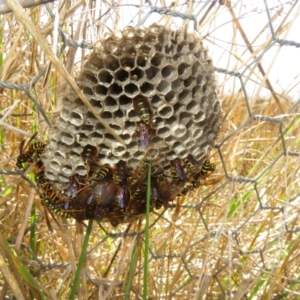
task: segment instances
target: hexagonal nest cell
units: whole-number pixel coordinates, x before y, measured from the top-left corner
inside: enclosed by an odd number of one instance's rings
[[[63,107],[59,116],[50,132],[49,141],[42,156],[46,179],[57,189],[69,191],[71,183],[76,177],[77,183],[85,176],[85,184],[93,183],[99,190],[96,203],[119,201],[119,205],[112,210],[125,209],[127,204],[120,204],[120,197],[131,200],[135,193],[132,189],[145,189],[146,180],[145,169],[146,162],[152,163],[151,186],[152,194],[158,193],[158,198],[168,189],[168,202],[190,184],[195,183],[197,174],[201,174],[205,160],[215,141],[221,126],[221,110],[216,91],[216,82],[213,65],[198,33],[179,30],[174,31],[163,26],[154,24],[147,28],[126,27],[123,31],[110,33],[95,43],[93,50],[76,82],[98,114],[125,143],[121,145],[85,106],[74,91],[70,90],[63,99]],[[104,168],[110,175],[101,187],[95,179]],[[104,203],[98,211],[103,212],[109,205]],[[106,190],[113,194],[110,198],[104,194]],[[145,193],[141,192],[140,198],[145,198]]]

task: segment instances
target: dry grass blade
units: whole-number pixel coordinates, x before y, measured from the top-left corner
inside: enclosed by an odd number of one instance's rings
[[[39,5],[45,4],[51,2],[55,1],[53,0],[20,0],[19,2],[22,7],[24,8],[28,8]],[[1,0],[0,3],[0,14],[5,14],[12,11],[8,5],[7,4],[5,0]]]
[[[20,248],[25,231],[26,229],[27,223],[29,219],[30,213],[35,195],[36,194],[34,189],[31,189],[29,200],[27,203],[27,208],[24,217],[23,222],[20,227],[19,234],[18,234],[15,246],[16,253],[17,252],[21,249]]]
[[[0,269],[6,281],[6,284],[9,284],[10,287],[13,292],[14,296],[18,299],[22,300],[24,299],[25,300],[25,296],[22,291],[19,287],[18,283],[14,275],[12,274],[7,266],[5,261],[0,252]],[[5,294],[3,294],[2,293],[3,292],[5,293],[5,288],[4,285],[1,293],[1,298],[5,298]]]
[[[23,136],[30,137],[31,135],[31,134],[17,127],[11,125],[5,122],[0,120],[0,124],[3,128],[7,128],[6,129],[11,131],[14,132],[18,133]]]
[[[106,129],[117,141],[124,145],[124,142],[109,126],[97,113],[93,107],[79,88],[73,79],[62,65],[55,55],[53,53],[47,43],[38,32],[30,20],[27,16],[22,7],[17,0],[8,0],[7,3],[12,10],[15,14],[20,22],[25,26],[32,35],[48,57],[55,67],[70,85],[75,92],[76,92],[79,97],[89,110]]]
[[[228,7],[230,14],[231,12],[233,22],[234,22],[243,38],[250,52],[252,53],[255,51],[254,50],[238,19],[235,14],[232,6],[230,0],[226,1],[226,6]],[[285,112],[285,111],[270,81],[266,76],[266,73],[260,62],[258,63],[258,67],[261,73],[265,79],[267,85],[272,93],[272,95],[274,98],[282,114],[286,113]]]
[[[240,300],[244,299],[245,295],[249,292],[251,291],[251,290],[258,282],[262,273],[258,273],[256,276],[256,277],[249,279],[245,279],[241,284],[235,293],[235,294],[232,299],[233,300]]]

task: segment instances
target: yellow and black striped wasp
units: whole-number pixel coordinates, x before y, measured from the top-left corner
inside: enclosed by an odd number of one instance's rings
[[[193,188],[196,188],[200,186],[200,180],[206,179],[209,176],[215,171],[215,164],[210,162],[208,159],[205,159],[204,163],[202,164],[200,172],[194,176],[194,181],[192,182],[193,186]]]
[[[148,169],[150,165],[151,161],[146,158],[144,158],[140,163],[140,165],[138,169],[134,172],[129,181],[130,187],[134,189],[144,181],[147,175]]]
[[[80,221],[88,219],[94,219],[95,215],[95,210],[97,203],[100,203],[106,193],[108,186],[111,181],[113,173],[112,168],[107,165],[101,165],[93,164],[93,170],[90,170],[90,176],[81,176],[73,175],[70,179],[69,185],[64,191],[63,196],[60,196],[61,200],[67,204],[69,210],[72,209],[74,217],[76,220]]]
[[[145,207],[146,195],[147,186],[146,188],[148,169],[151,163],[150,159],[145,158],[140,162],[140,166],[133,173],[129,180],[129,183],[131,194],[130,204],[128,208],[129,211],[133,211],[135,206],[142,205]]]
[[[93,170],[91,170],[91,176],[86,177],[86,184],[82,184],[83,188],[78,191],[78,195],[77,200],[80,201],[84,201],[84,199],[88,199],[88,198],[92,201],[100,202],[103,196],[104,190],[105,190],[105,186],[110,182],[111,182],[113,175],[113,169],[107,164],[103,165],[93,164]]]
[[[139,115],[141,119],[147,126],[151,127],[151,115],[150,110],[149,103],[146,97],[139,95],[133,99],[133,105],[135,112]]]
[[[151,181],[151,206],[155,207],[156,209],[160,209],[163,205],[163,200],[161,194],[159,190],[159,187],[157,182],[156,179],[153,178]]]
[[[148,99],[140,95],[133,99],[133,106],[136,113],[138,114],[142,121],[137,124],[140,143],[141,147],[148,147],[151,137],[151,116],[149,104]]]
[[[98,153],[98,151],[97,147],[93,145],[87,144],[83,149],[81,156],[84,162],[94,161]]]
[[[206,178],[210,175],[215,171],[215,164],[210,162],[207,158],[204,162],[201,167],[202,168],[199,168],[199,164],[194,158],[192,155],[188,155],[187,158],[183,159],[183,161],[185,165],[192,173],[193,174],[191,183],[185,185],[180,194],[184,195],[190,191],[200,186],[200,182],[201,180]]]
[[[183,166],[180,159],[176,158],[176,159],[170,161],[170,167],[172,179],[173,182],[178,185],[181,185],[185,183],[186,177]]]
[[[81,154],[81,158],[82,158],[85,165],[87,174],[92,170],[90,170],[90,166],[94,164],[93,163],[95,160],[98,154],[98,150],[96,146],[88,144],[83,148],[83,150]]]
[[[169,188],[170,188],[170,184],[166,179],[161,169],[158,169],[158,170],[154,176],[154,181],[152,187],[152,196],[155,201],[156,201],[155,206],[158,210],[163,204],[164,208],[168,208],[168,204],[171,199],[171,194]]]
[[[151,138],[151,129],[148,125],[143,123],[144,122],[140,122],[137,124],[138,130],[138,136],[140,143],[141,147],[143,147],[145,148],[149,146]]]
[[[34,170],[35,180],[37,185],[40,190],[42,190],[42,194],[46,191],[48,195],[53,193],[53,186],[46,177],[44,173],[44,167],[43,163],[40,158],[41,155],[44,151],[46,144],[42,142],[33,141],[38,133],[35,133],[28,141],[25,147],[25,140],[22,141],[20,145],[20,153],[17,159],[16,165],[19,169],[23,169],[23,163],[34,163],[35,171]]]
[[[87,187],[86,178],[78,175],[74,175],[70,177],[69,183],[66,189],[62,192],[54,187],[48,179],[44,176],[43,183],[40,195],[42,205],[44,205],[48,210],[51,214],[55,221],[56,220],[54,214],[62,217],[69,218],[73,218],[80,222],[81,221],[94,218],[95,205],[89,202],[92,200],[88,197],[82,201],[79,197],[79,193],[82,189],[82,186]],[[41,176],[42,179],[42,173]]]
[[[74,175],[73,175],[69,178],[69,182],[67,188],[60,194],[62,195],[67,199],[72,200],[76,199],[78,194],[83,188],[87,186],[87,176],[80,176],[76,174]]]
[[[112,179],[107,188],[100,202],[98,202],[96,206],[95,216],[95,220],[100,221],[107,216],[108,211],[113,213],[117,204],[122,210],[126,208],[129,202],[130,198],[130,194],[129,187],[127,181],[128,176],[129,178],[129,171],[126,162],[121,160],[116,164]]]
[[[37,131],[29,140],[25,147],[24,145],[26,141],[27,140],[22,140],[20,146],[20,153],[17,159],[16,165],[18,169],[23,169],[23,163],[32,163],[37,160],[39,159],[45,148],[46,144],[42,142],[35,141],[33,142],[37,134]]]
[[[45,193],[41,193],[40,196],[41,201],[42,205],[46,207],[50,212],[53,218],[56,220],[53,214],[66,218],[74,218],[79,221],[82,221],[86,219],[85,216],[85,207],[78,207],[77,203],[75,202],[64,201],[60,201],[58,197],[53,195],[50,196]]]
[[[38,170],[35,175],[35,180],[37,185],[39,189],[39,196],[42,204],[45,208],[45,214],[47,225],[50,231],[53,231],[47,212],[49,212],[56,223],[60,226],[56,219],[55,215],[56,215],[68,218],[74,217],[74,215],[70,213],[65,211],[63,205],[65,204],[60,197],[61,193],[57,190],[45,175],[44,170],[43,164],[41,160],[37,160],[36,165],[38,166]]]
[[[188,169],[194,174],[198,173],[199,169],[199,164],[193,156],[189,154],[184,160],[183,158],[183,160],[187,168]]]
[[[200,175],[200,176],[202,179],[206,178],[214,172],[216,168],[215,164],[210,162],[208,159],[206,159],[203,164],[201,168]]]

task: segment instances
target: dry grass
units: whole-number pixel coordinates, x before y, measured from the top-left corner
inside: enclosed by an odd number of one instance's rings
[[[200,188],[163,213],[151,216],[148,288],[149,299],[243,299],[244,295],[249,299],[295,299],[300,297],[299,258],[300,201],[299,192],[299,157],[300,151],[299,128],[299,106],[283,92],[262,101],[254,92],[248,103],[251,110],[251,117],[246,106],[248,100],[242,92],[236,92],[235,87],[240,85],[236,77],[226,75],[220,83],[224,120],[217,148],[212,151],[211,158],[217,166],[216,172],[204,182]],[[58,220],[59,226],[49,215],[53,233],[47,226],[44,211],[34,190],[18,173],[0,175],[1,195],[0,201],[1,237],[0,266],[2,274],[0,278],[0,299],[13,294],[17,295],[28,294],[27,287],[34,291],[31,298],[68,299],[70,295],[84,238],[86,227],[71,220]],[[122,225],[116,229],[107,224],[94,224],[87,249],[87,253],[78,288],[77,299],[125,299],[141,299],[143,285],[144,221],[140,220],[130,226]],[[24,28],[12,13],[1,17],[0,36],[1,51],[0,56],[1,82],[25,84],[32,97],[38,101],[51,120],[59,110],[66,83],[29,31]],[[48,124],[26,93],[14,86],[1,87],[0,169],[14,171],[21,140],[30,137],[33,131],[38,131],[40,138],[47,138]],[[121,0],[114,8],[105,2],[101,7],[86,7],[80,2],[65,2],[60,3],[59,15],[63,30],[71,40],[91,40],[106,31],[125,26],[122,12],[125,8]],[[44,8],[38,7],[26,11],[37,31],[49,45],[57,45],[56,21],[52,20]],[[76,75],[89,50],[66,49],[59,55],[59,62],[72,76]],[[257,82],[260,88],[272,89],[266,79],[269,74],[253,64],[243,79],[247,87],[248,80]],[[257,42],[258,36],[246,43],[250,56],[237,59],[234,70],[241,71],[243,67],[249,66],[254,56],[250,46]],[[227,8],[216,4],[207,10],[202,26],[209,29],[216,14]],[[19,260],[33,276],[34,284],[24,283],[29,276],[13,265],[19,266]],[[224,53],[230,53],[227,68],[232,71],[231,62],[236,52],[234,41],[231,49],[224,49]],[[132,7],[134,24],[143,16],[140,7]],[[12,256],[5,245],[6,239],[15,250],[18,256]],[[159,23],[170,24],[170,16],[159,16]],[[191,4],[188,10],[196,12],[201,8],[201,4]],[[32,80],[45,69],[46,73],[32,86]],[[293,23],[282,26],[282,31],[289,30]],[[253,118],[252,115],[262,115],[269,118]],[[233,22],[238,29],[239,16]],[[274,21],[281,17],[274,13]],[[26,175],[32,179],[30,169]],[[228,95],[228,89],[232,89],[233,93]],[[235,28],[234,37],[239,34]]]

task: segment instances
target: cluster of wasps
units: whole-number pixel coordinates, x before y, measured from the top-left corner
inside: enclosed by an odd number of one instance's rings
[[[200,170],[199,169],[199,165],[192,155],[188,155],[186,159],[175,159],[170,161],[170,166],[172,181],[175,185],[180,186],[184,186],[180,193],[184,195],[189,191],[200,186],[200,178],[205,178],[211,173],[215,171],[215,165],[207,159],[204,162]],[[138,128],[140,145],[143,147],[147,147],[150,142],[152,130],[151,125],[151,113],[148,100],[144,97],[139,95],[133,99],[133,106],[135,111],[139,116],[141,120],[137,125]],[[190,171],[194,175],[191,184],[185,185],[186,180],[187,182],[186,172],[184,171],[184,167]],[[167,184],[164,178],[163,172],[159,171],[160,176],[162,184]]]
[[[97,221],[109,221],[114,227],[121,223],[130,222],[145,214],[148,171],[151,161],[145,157],[136,170],[132,170],[125,161],[121,160],[114,166],[99,164],[96,159],[98,153],[96,147],[88,144],[83,149],[81,156],[86,166],[87,176],[74,175],[70,177],[67,188],[62,191],[57,189],[45,176],[44,167],[41,157],[45,149],[46,143],[34,141],[35,133],[24,148],[25,140],[21,143],[16,165],[19,169],[23,169],[26,163],[33,164],[36,184],[38,188],[41,202],[50,212],[52,216],[57,215],[68,218],[74,218],[80,222],[91,218]],[[201,167],[190,154],[186,159],[175,159],[170,162],[170,171],[171,177],[169,182],[163,170],[155,166],[151,174],[150,201],[150,210],[167,208],[171,200],[179,194],[183,195],[200,185],[200,179],[206,177],[215,170],[215,165],[206,160]],[[146,147],[150,144],[151,129],[149,104],[146,98],[139,96],[133,100],[134,108],[141,120],[137,125],[139,134],[139,141],[142,147]],[[187,178],[185,170],[192,174],[192,178]]]

